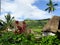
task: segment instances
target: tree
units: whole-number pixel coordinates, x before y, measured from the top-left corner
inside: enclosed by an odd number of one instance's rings
[[[5,21],[4,21],[0,19],[0,30],[8,30],[10,27],[10,29],[13,28],[12,23],[14,19],[14,17],[11,17],[10,13],[8,13],[5,17]]]
[[[55,10],[57,9],[54,7],[59,5],[57,3],[53,3],[52,0],[49,0],[49,4],[48,2],[47,5],[48,7],[44,10],[47,11],[48,9],[49,13],[50,13],[54,11]]]

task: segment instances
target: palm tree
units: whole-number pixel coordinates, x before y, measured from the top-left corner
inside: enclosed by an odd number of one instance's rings
[[[52,12],[57,9],[54,7],[59,5],[57,3],[53,3],[52,0],[49,0],[49,4],[48,2],[47,5],[48,7],[44,10],[47,11],[47,9],[50,14]]]
[[[0,19],[0,30],[6,30],[7,29],[8,31],[9,28],[13,28],[12,23],[14,19],[14,17],[11,17],[10,13],[9,13],[5,16],[5,20],[7,21],[4,21]]]

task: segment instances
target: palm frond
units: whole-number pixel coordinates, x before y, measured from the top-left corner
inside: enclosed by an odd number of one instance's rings
[[[54,6],[58,6],[58,5],[56,2],[55,4],[51,1],[53,0],[49,0],[49,3],[47,3],[48,8],[45,9],[46,12],[48,10],[49,13],[57,9],[54,8],[56,7]]]
[[[46,11],[50,8],[49,7],[44,10]]]
[[[49,3],[51,6],[53,4],[52,0],[50,0]]]
[[[0,29],[3,30],[7,29],[8,28],[12,28],[13,26],[12,25],[14,17],[10,17],[12,16],[8,13],[5,17],[6,21],[0,20],[0,21],[3,25],[4,26],[0,26]]]
[[[53,6],[53,11],[56,10]]]
[[[48,3],[45,5],[50,5]]]
[[[49,13],[51,12],[51,8],[49,6],[49,11],[48,9]]]
[[[52,5],[54,6],[58,6],[57,2],[56,4]]]
[[[5,23],[3,20],[0,20],[0,22]]]

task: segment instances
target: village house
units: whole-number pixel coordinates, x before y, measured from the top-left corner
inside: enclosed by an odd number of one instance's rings
[[[44,27],[42,31],[43,33],[42,34],[43,36],[52,35],[52,36],[56,34],[58,32],[60,32],[60,16],[53,16]]]

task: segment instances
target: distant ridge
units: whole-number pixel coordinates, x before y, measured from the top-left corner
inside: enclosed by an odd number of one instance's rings
[[[50,18],[46,19],[41,19],[41,21],[44,20],[50,20]],[[30,20],[32,19],[28,19],[24,21]],[[39,20],[38,19],[38,21],[39,21]]]

